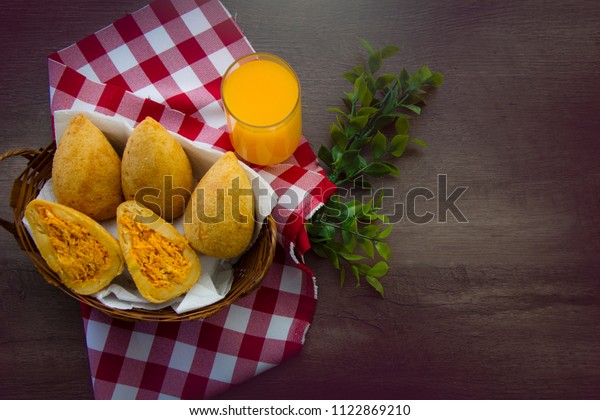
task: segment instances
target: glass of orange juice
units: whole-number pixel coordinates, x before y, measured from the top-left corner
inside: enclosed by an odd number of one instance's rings
[[[299,80],[291,66],[284,60],[272,54],[259,52],[250,54],[236,60],[227,70],[222,80],[221,91],[231,142],[236,152],[245,160],[258,165],[270,165],[282,162],[289,158],[299,145],[302,131],[301,116],[301,93]]]

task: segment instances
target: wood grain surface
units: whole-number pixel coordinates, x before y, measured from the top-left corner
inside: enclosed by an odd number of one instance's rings
[[[432,211],[437,217],[428,224],[414,224],[404,216],[391,236],[392,268],[384,280],[385,300],[368,287],[340,286],[335,269],[310,253],[306,259],[317,275],[319,290],[318,308],[301,355],[221,395],[225,399],[354,398],[435,399],[511,398],[544,399],[600,399],[600,78],[600,9],[594,0],[558,1],[443,0],[433,1],[333,1],[223,0],[256,50],[272,52],[286,58],[298,72],[303,88],[304,133],[315,150],[323,143],[329,144],[328,127],[335,117],[325,109],[336,105],[348,86],[341,73],[366,59],[358,38],[366,38],[374,45],[399,44],[402,53],[386,62],[387,70],[415,69],[424,64],[444,74],[445,81],[412,127],[412,134],[429,142],[430,148],[409,153],[400,160],[401,177],[385,180],[386,186],[395,188],[395,202],[404,202],[411,188],[426,187],[438,194],[438,174],[446,174],[449,194],[456,187],[468,188],[456,203],[469,223],[459,223],[450,212],[444,224],[434,201],[417,200],[416,214]],[[93,396],[79,304],[43,281],[9,233],[0,231],[0,399],[89,399]],[[146,5],[146,0],[64,1],[9,2],[0,8],[0,84],[0,150],[46,145],[51,137],[46,56]],[[0,218],[12,218],[7,203],[11,184],[26,162],[16,158],[0,163]]]

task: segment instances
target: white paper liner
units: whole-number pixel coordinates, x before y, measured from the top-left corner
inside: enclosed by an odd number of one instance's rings
[[[183,313],[210,305],[224,298],[231,288],[233,277],[232,267],[236,260],[225,260],[198,254],[201,261],[201,274],[196,284],[184,295],[160,304],[150,302],[141,296],[134,284],[128,271],[119,276],[106,288],[93,296],[108,307],[126,310],[136,308],[155,310],[171,306],[176,313]],[[83,114],[105,134],[119,155],[121,156],[133,128],[126,119],[116,116],[107,116],[100,113],[72,110],[54,112],[55,136],[58,142],[72,119],[79,114]],[[265,219],[271,212],[278,199],[271,186],[253,170],[240,161],[252,184],[255,204],[255,227],[251,245],[255,241]],[[199,180],[202,176],[223,153],[215,150],[199,142],[193,142],[175,133],[170,132],[182,146],[190,160],[195,180]],[[51,178],[43,187],[38,197],[47,201],[56,202],[52,186]],[[110,219],[100,223],[117,239],[117,230],[116,219]],[[183,235],[183,215],[172,222],[175,227]],[[26,227],[30,229],[28,222],[24,220]]]

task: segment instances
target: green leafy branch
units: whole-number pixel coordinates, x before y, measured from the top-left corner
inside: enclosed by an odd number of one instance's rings
[[[397,176],[401,173],[392,161],[402,156],[410,143],[426,146],[424,141],[409,136],[410,115],[420,115],[429,90],[442,84],[442,74],[433,72],[425,65],[411,74],[404,68],[396,74],[388,73],[379,74],[384,60],[397,54],[400,48],[394,46],[386,46],[379,50],[374,49],[365,39],[360,41],[369,53],[366,66],[356,66],[342,75],[353,85],[352,91],[344,94],[342,99],[345,109],[330,108],[336,115],[336,122],[330,125],[331,148],[321,144],[317,157],[329,171],[328,177],[338,188],[347,185],[372,190],[372,183],[366,178],[380,178],[388,175]],[[392,228],[386,215],[382,213],[383,194],[375,194],[364,203],[358,200],[344,201],[345,195],[337,193],[307,223],[307,230],[313,251],[321,257],[328,258],[340,273],[340,280],[343,287],[348,267],[359,286],[362,278],[383,296],[384,292],[380,279],[388,273],[391,250],[385,239],[391,232]]]
[[[340,271],[340,282],[343,287],[346,276],[346,269],[343,265],[347,265],[356,279],[357,287],[363,278],[376,290],[383,296],[384,292],[383,287],[379,279],[388,273],[388,263],[392,250],[384,240],[391,234],[392,226],[388,224],[388,216],[380,213],[383,195],[375,196],[364,203],[358,200],[343,201],[341,195],[334,195],[315,215],[307,224],[307,230],[313,250],[316,254],[331,261],[334,267]],[[383,259],[370,266],[362,261],[367,257],[373,259],[377,256]]]

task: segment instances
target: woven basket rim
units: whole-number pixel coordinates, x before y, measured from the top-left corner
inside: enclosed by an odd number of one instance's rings
[[[267,216],[261,227],[258,237],[250,249],[245,252],[233,266],[233,283],[231,289],[224,298],[210,305],[180,314],[174,311],[171,307],[155,310],[136,308],[126,310],[108,307],[93,297],[78,294],[64,286],[60,281],[58,275],[51,270],[40,254],[23,221],[25,208],[29,202],[35,198],[45,183],[51,176],[52,161],[56,147],[55,142],[51,141],[45,148],[37,150],[31,149],[15,149],[0,155],[0,161],[13,156],[22,156],[30,160],[22,173],[14,180],[10,202],[13,212],[14,235],[17,242],[30,258],[37,270],[47,282],[83,304],[90,306],[114,318],[131,321],[173,322],[206,318],[211,316],[259,288],[261,283],[271,266],[275,255],[277,240],[276,225],[272,215]]]

